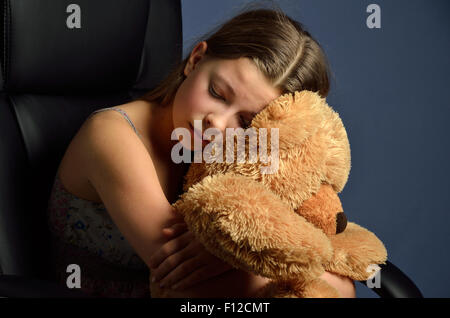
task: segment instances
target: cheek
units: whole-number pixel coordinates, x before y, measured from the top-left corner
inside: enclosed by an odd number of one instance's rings
[[[177,106],[179,110],[183,113],[192,115],[195,117],[201,117],[201,113],[206,109],[204,109],[207,104],[207,85],[204,81],[201,76],[193,76],[185,80],[179,88],[176,98],[177,98]]]
[[[173,117],[174,127],[182,127],[186,126],[186,121],[190,119],[186,118],[190,114],[189,105],[185,102],[188,97],[189,89],[186,80],[185,80],[178,89],[174,99],[173,110]]]
[[[192,77],[185,80],[178,89],[174,99],[173,110],[173,114],[172,115],[174,128],[189,128],[189,122],[193,124],[193,120],[197,118],[197,119],[202,117],[202,112],[201,107],[203,98],[203,105],[205,100],[202,86],[197,79],[197,82],[194,77]],[[191,140],[186,140],[181,142],[185,148],[192,150],[194,137],[191,134]]]

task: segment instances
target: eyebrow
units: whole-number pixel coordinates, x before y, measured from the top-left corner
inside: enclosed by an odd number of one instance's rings
[[[231,94],[232,94],[234,98],[236,95],[233,88],[232,87],[225,78],[221,75],[217,73],[213,73],[213,78],[214,78],[222,82],[226,87]]]
[[[224,84],[233,97],[237,96],[233,88],[232,87],[224,77],[218,73],[213,73],[212,77],[218,80]],[[257,115],[258,113],[250,111],[247,112],[249,113],[253,116]]]

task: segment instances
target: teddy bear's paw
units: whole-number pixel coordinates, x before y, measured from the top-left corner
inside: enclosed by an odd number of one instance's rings
[[[339,234],[329,237],[333,247],[334,253],[332,260],[328,263],[324,264],[325,270],[349,277],[354,280],[367,280],[372,274],[369,267],[375,264],[384,264],[387,259],[387,252],[385,247],[381,241],[371,232],[355,223],[349,222],[345,231]]]

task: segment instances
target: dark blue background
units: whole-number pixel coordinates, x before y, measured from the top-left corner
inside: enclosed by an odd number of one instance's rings
[[[450,0],[398,0],[394,1],[332,0],[272,1],[289,15],[304,24],[322,46],[330,62],[333,77],[328,102],[340,115],[346,127],[352,151],[352,167],[348,182],[341,196],[345,212],[349,219],[373,231],[384,243],[388,251],[388,258],[414,280],[426,297],[450,297],[450,256],[449,250],[450,236],[449,161],[450,103],[447,94],[450,89]],[[188,54],[199,37],[233,16],[250,1],[183,0],[184,55]],[[381,7],[381,29],[370,29],[366,26],[367,6],[374,3]],[[377,297],[374,292],[357,283],[357,297]]]

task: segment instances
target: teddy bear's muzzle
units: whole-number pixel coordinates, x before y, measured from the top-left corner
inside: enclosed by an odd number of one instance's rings
[[[346,216],[344,212],[338,212],[336,216],[336,234],[338,234],[342,232],[346,229],[347,224],[347,220]]]

